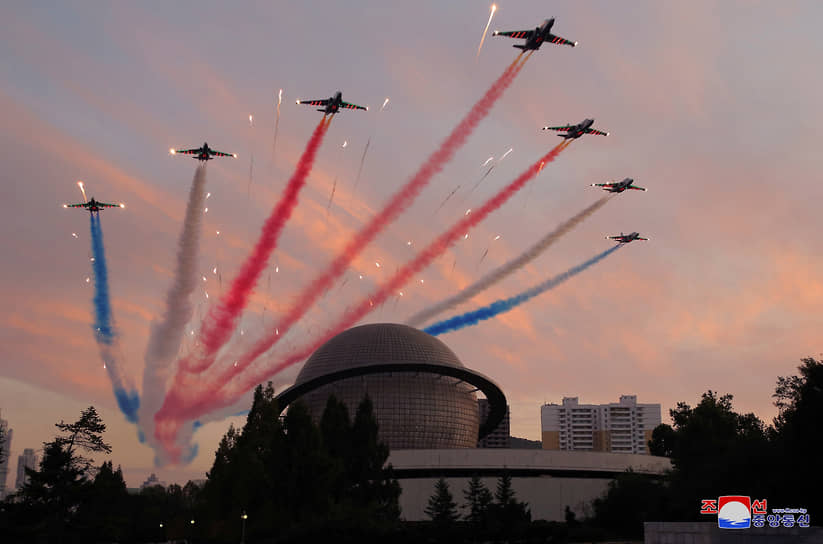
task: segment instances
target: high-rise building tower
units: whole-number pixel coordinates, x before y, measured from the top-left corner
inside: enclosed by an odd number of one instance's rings
[[[2,429],[2,434],[3,438],[0,447],[1,452],[0,453],[0,501],[6,498],[6,484],[13,431],[9,426],[7,421],[0,418],[0,429]]]
[[[34,470],[37,463],[37,457],[35,454],[34,449],[30,448],[26,448],[22,455],[18,456],[17,472],[16,485],[16,489],[19,490],[23,487],[28,480],[28,477],[25,470],[26,468]]]
[[[477,448],[510,448],[510,408],[507,404],[505,415],[502,420],[493,431],[478,441]],[[487,399],[481,398],[477,400],[480,420],[483,421],[487,420],[489,415],[489,403]]]
[[[653,429],[661,423],[661,404],[638,404],[636,395],[621,395],[618,403],[591,405],[579,404],[577,397],[563,397],[561,405],[553,404],[546,404],[541,407],[541,420],[543,449],[550,449],[580,451],[602,451],[620,453],[649,454],[648,445]]]

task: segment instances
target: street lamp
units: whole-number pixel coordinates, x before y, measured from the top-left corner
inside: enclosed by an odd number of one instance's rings
[[[242,524],[241,535],[241,539],[240,544],[245,544],[245,528],[246,520],[248,519],[248,515],[244,511],[241,516]]]

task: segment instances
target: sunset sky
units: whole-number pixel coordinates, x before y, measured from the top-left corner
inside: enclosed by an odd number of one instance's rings
[[[0,6],[0,155],[3,164],[0,306],[0,411],[13,429],[12,470],[21,451],[53,438],[55,421],[76,419],[83,407],[94,404],[105,418],[114,464],[122,464],[130,487],[155,472],[168,482],[205,477],[220,437],[235,418],[207,424],[195,434],[201,453],[189,466],[154,469],[152,449],[138,442],[136,428],[119,414],[92,332],[88,213],[60,207],[82,199],[75,182],[83,179],[89,197],[126,204],[126,209],[101,212],[114,314],[123,346],[125,372],[140,384],[150,324],[161,312],[173,270],[176,245],[196,161],[167,149],[209,145],[240,157],[211,161],[207,168],[207,202],[200,262],[204,280],[191,329],[233,278],[275,203],[321,114],[294,100],[324,98],[341,89],[344,100],[370,106],[369,112],[345,111],[334,118],[300,201],[246,312],[234,348],[259,337],[298,293],[410,176],[517,54],[513,39],[491,36],[491,30],[527,30],[555,16],[554,33],[579,43],[578,47],[543,45],[455,158],[405,213],[354,262],[350,271],[269,356],[274,361],[317,336],[430,240],[498,190],[560,141],[541,127],[593,118],[610,136],[578,139],[522,191],[363,322],[401,322],[515,256],[562,222],[603,195],[589,184],[632,177],[650,191],[620,194],[529,266],[458,309],[463,312],[520,291],[608,249],[604,236],[637,230],[652,240],[630,244],[574,279],[499,318],[440,337],[466,365],[498,381],[510,401],[514,436],[540,439],[539,405],[575,395],[584,403],[616,402],[621,393],[662,405],[664,421],[678,400],[694,404],[707,389],[734,394],[734,407],[772,422],[775,378],[795,373],[801,358],[821,353],[823,156],[817,148],[823,117],[819,2],[500,2],[478,60],[476,56],[490,2],[199,2],[96,3],[92,2],[10,3]],[[488,156],[497,157],[513,150],[468,198]],[[272,155],[277,94],[284,90],[276,152]],[[300,364],[273,378],[278,390],[292,384]],[[357,189],[353,185],[367,139],[372,140]],[[459,185],[461,189],[437,212],[438,205]]]

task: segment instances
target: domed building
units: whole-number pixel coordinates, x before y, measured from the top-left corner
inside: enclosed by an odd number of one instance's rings
[[[509,474],[518,499],[528,502],[533,520],[564,520],[566,506],[582,516],[588,503],[607,491],[610,482],[628,469],[654,477],[671,468],[670,459],[646,455],[602,452],[499,448],[487,449],[477,447],[478,440],[494,430],[507,413],[505,395],[492,380],[466,367],[441,340],[414,328],[398,324],[368,324],[344,331],[319,348],[305,363],[293,385],[277,396],[282,411],[297,399],[306,404],[315,420],[319,420],[331,393],[346,404],[352,417],[366,393],[373,402],[380,438],[391,448],[388,460],[402,489],[399,503],[404,520],[414,521],[428,519],[425,509],[439,479],[445,478],[455,496],[461,496],[471,477],[478,476],[488,489],[494,489],[500,476]],[[478,409],[477,394],[488,399],[488,411]]]
[[[346,404],[353,419],[357,406],[367,393],[372,400],[381,438],[391,449],[436,449],[475,448],[478,440],[493,430],[505,415],[506,399],[499,387],[490,379],[465,367],[454,353],[440,340],[422,331],[405,325],[384,323],[358,326],[337,335],[317,350],[305,363],[292,387],[277,396],[282,410],[297,399],[306,404],[314,419],[319,421],[330,394]],[[489,401],[490,408],[486,421],[480,421],[476,395],[480,391]]]

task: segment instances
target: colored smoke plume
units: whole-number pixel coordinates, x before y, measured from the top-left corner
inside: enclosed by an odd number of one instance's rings
[[[95,212],[90,214],[90,230],[93,259],[94,291],[93,303],[95,312],[95,317],[93,326],[100,353],[109,377],[118,406],[128,421],[133,423],[137,422],[140,399],[132,380],[127,377],[121,367],[122,356],[113,319],[108,286],[108,274],[105,255],[102,230],[99,217]]]
[[[230,338],[236,326],[238,319],[246,305],[250,295],[267,263],[272,252],[276,247],[281,233],[296,206],[300,191],[303,187],[315,161],[316,155],[332,118],[324,116],[315,129],[279,201],[264,224],[258,241],[228,291],[221,299],[216,306],[212,307],[203,322],[198,338],[196,353],[180,361],[182,371],[201,372],[211,365],[218,351]]]
[[[492,286],[525,266],[544,252],[554,243],[608,202],[609,197],[603,197],[557,227],[520,255],[492,271],[471,285],[465,288],[455,295],[429,308],[422,310],[408,319],[406,324],[416,327],[443,312],[449,310]]]
[[[549,290],[592,266],[620,248],[624,244],[618,244],[588,260],[566,271],[519,294],[507,299],[499,300],[487,306],[441,321],[423,329],[426,333],[435,336],[477,324],[481,321],[490,319],[496,316],[509,311],[535,297]]]
[[[206,194],[206,165],[200,165],[196,169],[190,190],[181,233],[179,238],[174,276],[165,300],[165,310],[162,319],[153,323],[144,359],[145,365],[143,377],[143,401],[140,413],[140,425],[146,436],[153,437],[153,415],[160,406],[165,393],[172,364],[177,357],[187,324],[191,320],[194,308],[191,297],[199,282],[198,265],[200,238]]]

